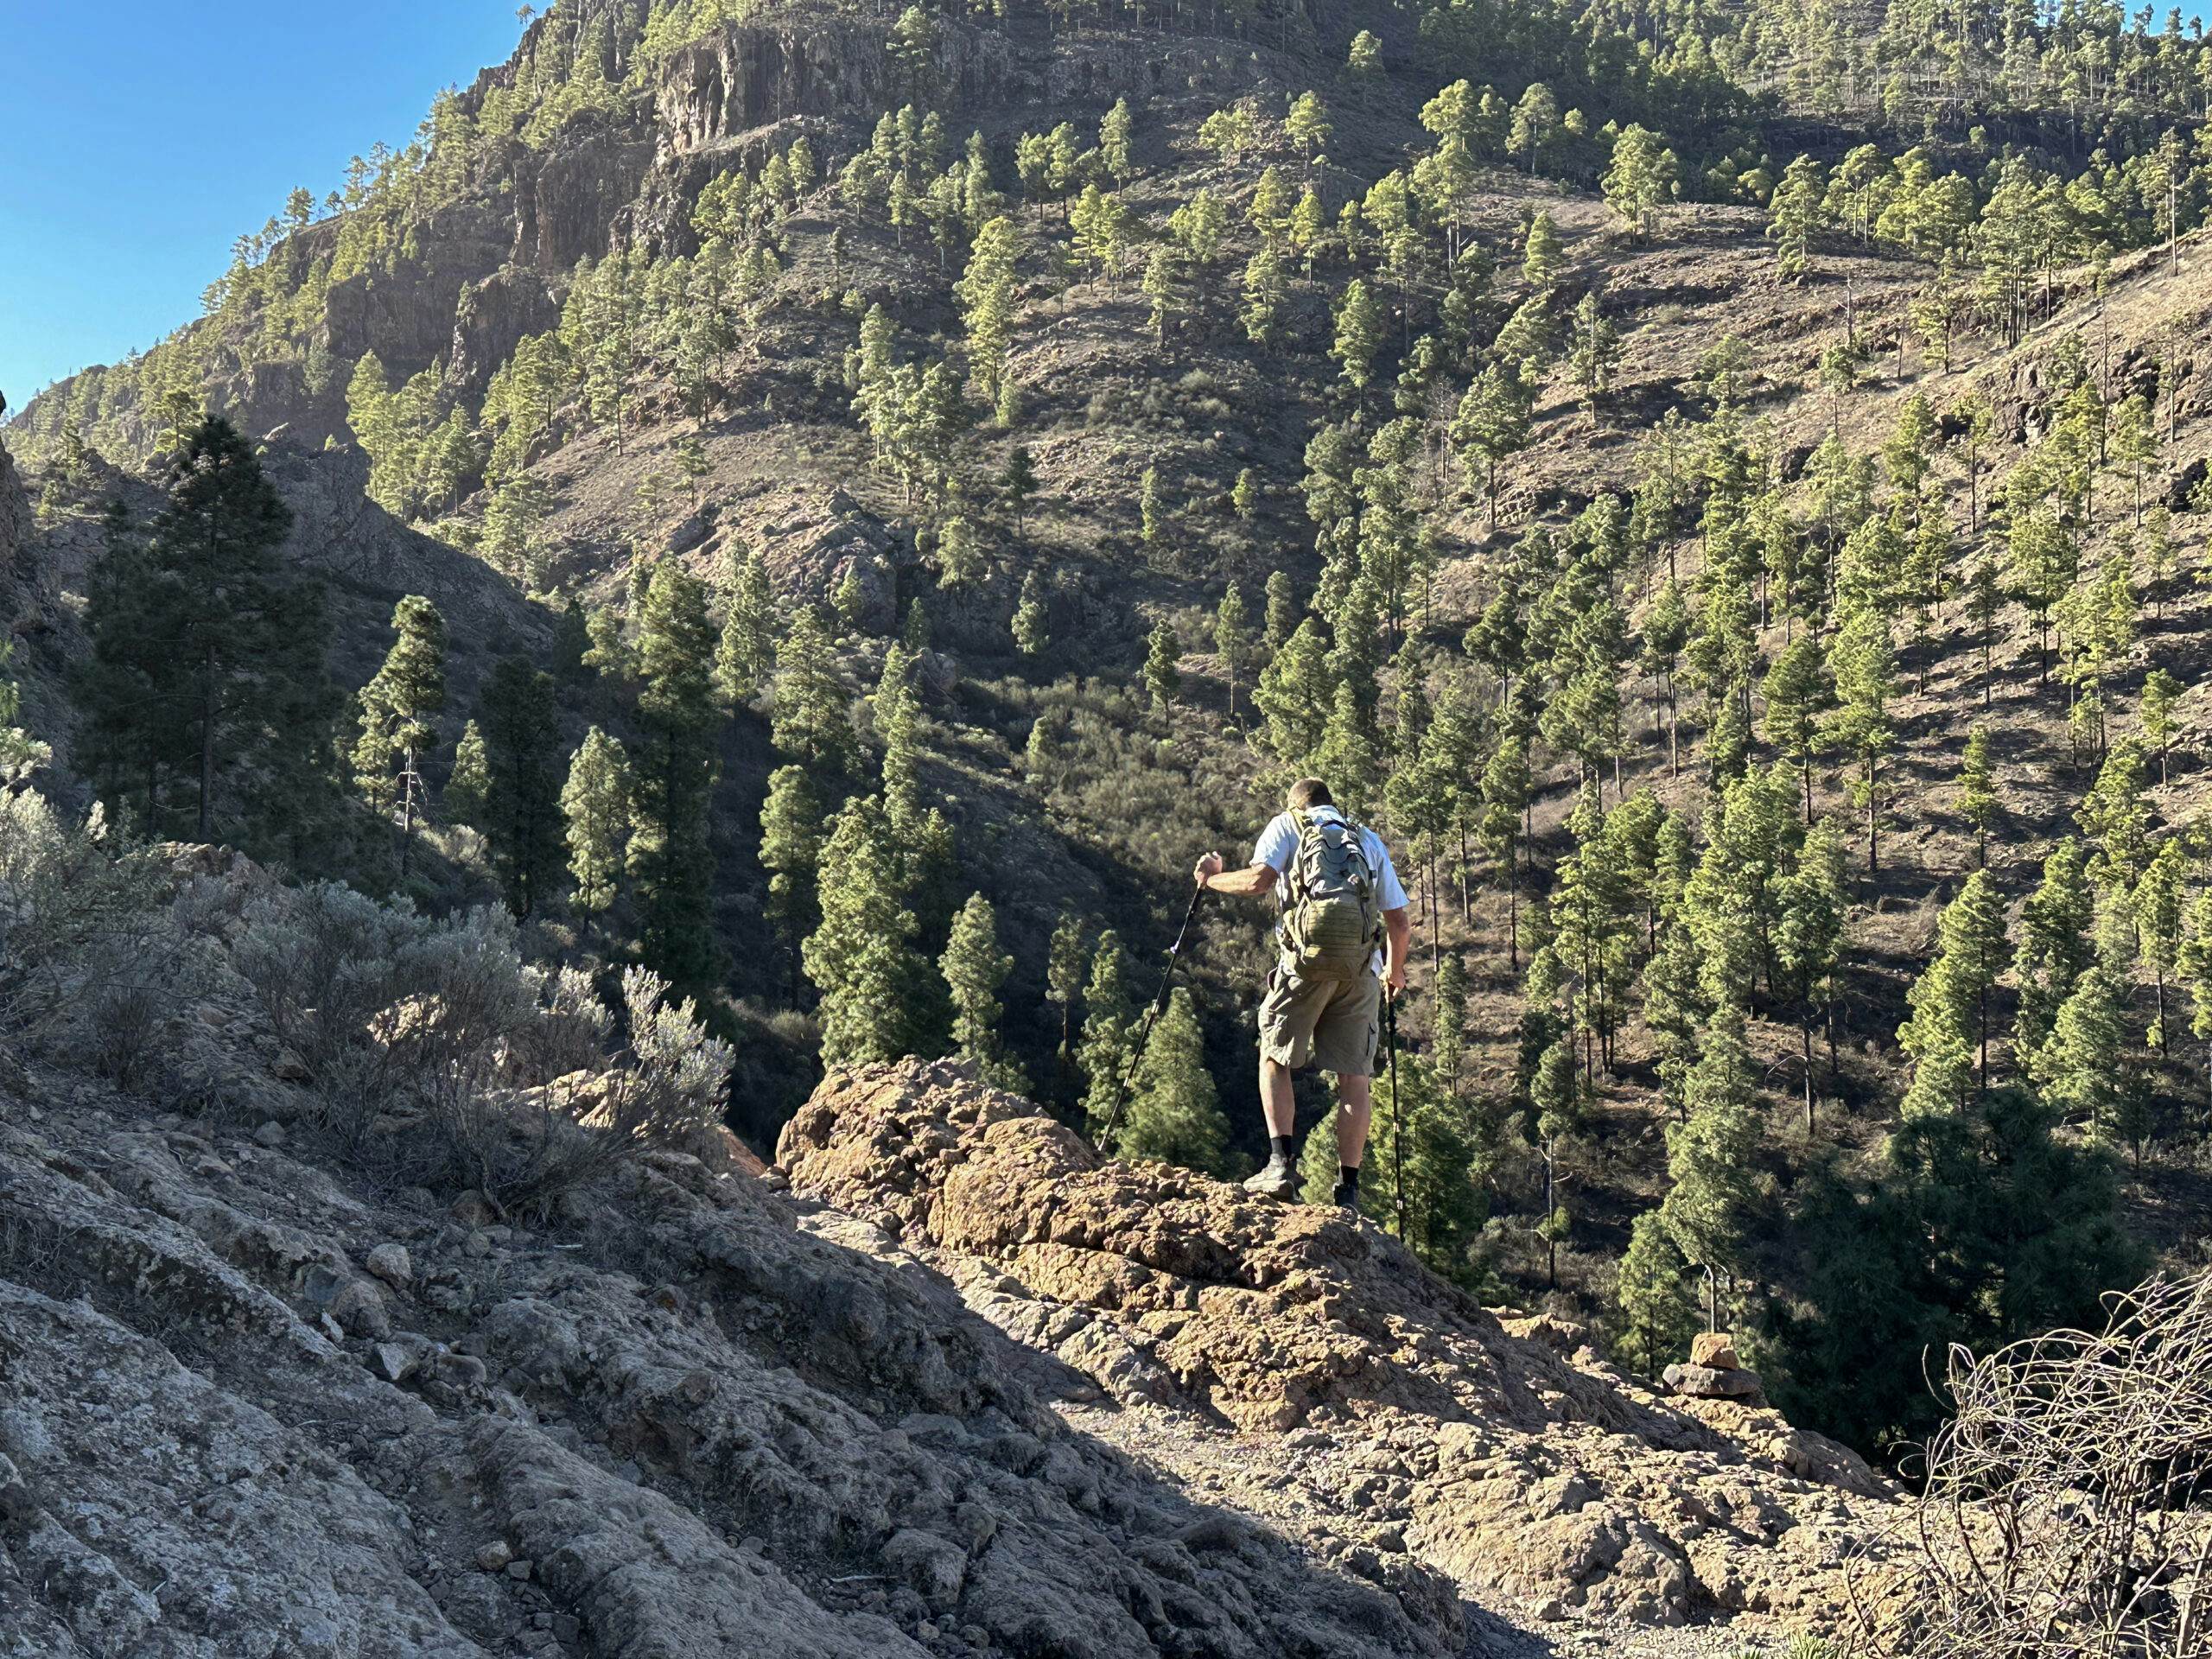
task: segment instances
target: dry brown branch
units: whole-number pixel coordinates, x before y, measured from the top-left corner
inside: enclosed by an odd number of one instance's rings
[[[1955,1348],[1948,1378],[1956,1414],[1926,1447],[1926,1493],[1854,1562],[1852,1582],[1862,1649],[1891,1659],[2200,1659],[2212,1649],[2212,1274],[2202,1274],[2111,1297],[2104,1331],[2061,1331],[2017,1343],[1982,1359]]]

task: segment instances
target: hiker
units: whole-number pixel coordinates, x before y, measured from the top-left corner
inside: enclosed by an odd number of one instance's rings
[[[1312,1062],[1337,1077],[1339,1173],[1333,1201],[1356,1208],[1359,1169],[1370,1122],[1370,1084],[1380,1023],[1381,999],[1402,991],[1411,931],[1404,892],[1386,846],[1376,833],[1344,817],[1323,779],[1308,777],[1290,786],[1286,809],[1261,832],[1249,868],[1227,872],[1217,852],[1199,859],[1194,873],[1200,886],[1221,894],[1278,895],[1277,955],[1258,1014],[1261,1096],[1271,1140],[1268,1164],[1244,1184],[1254,1193],[1286,1198],[1298,1186],[1293,1072]]]

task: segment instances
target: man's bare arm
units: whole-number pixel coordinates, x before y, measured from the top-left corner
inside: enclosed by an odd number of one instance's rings
[[[1383,912],[1386,937],[1385,967],[1385,985],[1394,995],[1405,988],[1406,969],[1410,954],[1412,929],[1407,908],[1400,907]]]
[[[1225,870],[1219,855],[1211,852],[1199,861],[1193,874],[1198,882],[1208,890],[1228,896],[1263,896],[1272,893],[1279,879],[1277,871],[1263,863],[1233,871]]]

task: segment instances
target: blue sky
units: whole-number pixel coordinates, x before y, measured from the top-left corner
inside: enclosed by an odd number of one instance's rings
[[[112,361],[197,315],[199,292],[226,266],[233,237],[260,226],[297,183],[322,196],[340,182],[347,159],[378,141],[406,143],[437,91],[508,56],[520,29],[513,0],[387,0],[374,5],[242,0],[182,6],[175,0],[0,0],[0,389],[19,410],[39,387],[91,363]]]

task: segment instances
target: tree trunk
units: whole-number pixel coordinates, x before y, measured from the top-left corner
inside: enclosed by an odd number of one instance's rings
[[[1516,849],[1510,847],[1507,853],[1509,884],[1509,965],[1511,971],[1517,973],[1517,862]]]
[[[1810,1016],[1811,1009],[1808,1001],[1800,1021],[1803,1070],[1803,1097],[1808,1141],[1815,1133],[1815,1107],[1813,1081],[1814,1072],[1813,1043]]]
[[[206,650],[203,664],[200,761],[197,827],[198,838],[203,842],[211,841],[212,787],[214,759],[217,658],[212,644]]]

